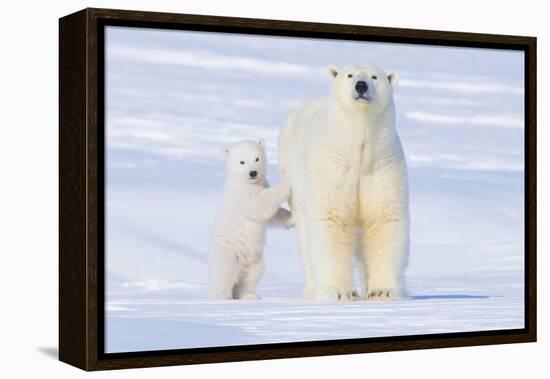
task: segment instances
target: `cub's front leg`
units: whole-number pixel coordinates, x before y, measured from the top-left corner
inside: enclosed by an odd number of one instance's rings
[[[275,226],[284,227],[282,228],[288,229],[294,226],[294,220],[293,220],[291,212],[286,209],[282,208],[279,208],[274,216],[270,219],[269,224]]]
[[[289,199],[290,193],[290,185],[286,182],[262,190],[256,197],[254,202],[250,204],[251,208],[250,211],[253,217],[261,221],[265,221],[267,222],[275,216],[279,210],[281,205]]]

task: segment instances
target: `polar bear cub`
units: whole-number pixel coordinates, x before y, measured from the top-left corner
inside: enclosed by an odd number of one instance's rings
[[[257,141],[243,141],[236,143],[225,149],[226,165],[226,177],[222,204],[219,210],[209,245],[209,261],[208,298],[213,299],[256,299],[255,290],[263,272],[263,260],[262,256],[267,225],[276,224],[287,228],[291,226],[290,212],[279,206],[289,199],[290,188],[286,180],[277,186],[269,187],[266,178],[267,165],[264,139]]]

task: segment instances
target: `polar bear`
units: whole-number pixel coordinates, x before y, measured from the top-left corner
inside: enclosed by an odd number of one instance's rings
[[[263,272],[263,262],[262,255],[267,225],[273,224],[289,228],[292,224],[290,212],[279,206],[288,200],[290,188],[287,181],[269,189],[266,177],[267,164],[265,150],[265,143],[263,139],[258,141],[242,141],[234,144],[225,150],[226,162],[226,177],[222,205],[218,212],[209,245],[209,262],[208,297],[212,299],[256,299],[255,288]]]
[[[397,72],[386,72],[373,65],[349,65],[339,69],[332,65],[327,71],[332,84],[329,96],[310,101],[298,107],[289,117],[280,134],[278,143],[279,169],[288,174],[292,193],[290,203],[305,269],[306,283],[304,291],[304,298],[351,300],[361,298],[354,284],[353,267],[356,260],[362,283],[362,298],[377,300],[396,299],[404,296],[403,278],[408,259],[409,241],[409,224],[407,167],[401,143],[395,128],[395,115],[393,90],[399,80]]]

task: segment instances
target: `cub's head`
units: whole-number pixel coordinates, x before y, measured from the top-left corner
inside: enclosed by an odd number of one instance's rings
[[[265,143],[262,138],[258,141],[240,141],[233,144],[224,150],[226,161],[226,168],[228,177],[244,182],[253,183],[259,183],[265,180],[267,161],[266,163]]]
[[[346,110],[356,110],[361,111],[368,110],[373,112],[384,110],[388,104],[393,101],[393,88],[397,85],[398,79],[398,72],[387,72],[373,65],[348,65],[340,68],[331,65],[328,69],[328,75],[332,82],[332,90],[331,95],[337,102],[342,107]]]

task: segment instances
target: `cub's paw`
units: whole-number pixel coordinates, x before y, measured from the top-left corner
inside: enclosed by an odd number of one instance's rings
[[[400,291],[393,289],[384,288],[378,289],[369,290],[365,296],[366,300],[378,301],[397,300],[402,298]]]
[[[254,293],[247,293],[245,294],[241,294],[243,295],[239,296],[239,299],[244,300],[259,300],[260,298]]]
[[[295,226],[295,222],[291,214],[285,221],[284,223],[284,227],[287,229],[289,229]]]
[[[208,294],[208,299],[217,301],[216,300],[220,301],[229,300],[233,300],[234,298],[235,297],[231,294],[225,293],[212,293]]]

